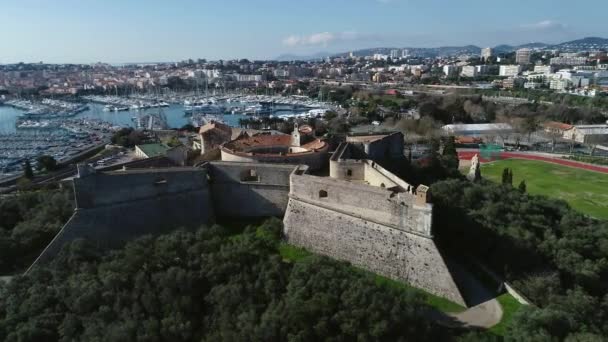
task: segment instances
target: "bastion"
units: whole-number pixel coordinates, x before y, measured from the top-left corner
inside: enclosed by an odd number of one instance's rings
[[[78,166],[78,176],[73,179],[76,207],[73,215],[32,266],[49,262],[61,249],[65,243],[81,238],[86,239],[103,249],[117,248],[135,237],[150,234],[158,234],[179,228],[196,228],[213,223],[219,218],[240,219],[264,217],[283,217],[285,238],[290,243],[320,254],[347,261],[355,265],[393,279],[400,280],[462,305],[466,304],[440,251],[433,240],[432,221],[433,208],[428,187],[421,185],[415,187],[389,172],[374,161],[367,158],[366,149],[384,157],[391,154],[383,148],[393,148],[375,137],[370,146],[351,141],[340,145],[329,161],[329,176],[314,175],[310,172],[314,165],[289,165],[252,162],[210,162],[198,167],[187,167],[140,169],[100,172],[86,166]],[[390,140],[399,140],[399,136],[389,136]]]

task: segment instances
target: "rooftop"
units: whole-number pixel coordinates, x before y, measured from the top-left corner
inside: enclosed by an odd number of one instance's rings
[[[151,144],[137,145],[136,147],[140,149],[147,157],[152,157],[165,155],[166,151],[170,149],[169,147],[163,144],[155,143],[156,144]]]

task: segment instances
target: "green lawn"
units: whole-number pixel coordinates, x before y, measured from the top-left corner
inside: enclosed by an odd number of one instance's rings
[[[510,294],[506,293],[497,298],[502,307],[503,315],[500,323],[489,329],[490,332],[496,335],[504,336],[506,329],[512,320],[513,316],[522,305],[513,297]]]
[[[608,219],[608,174],[589,171],[543,162],[511,159],[507,159],[487,164],[483,164],[481,169],[482,177],[500,183],[502,174],[504,168],[510,168],[513,172],[513,184],[516,188],[522,180],[526,181],[528,193],[536,195],[543,195],[553,198],[565,200],[575,209],[590,216],[602,219]]]
[[[450,313],[457,313],[465,310],[465,308],[444,298],[436,296],[420,289],[408,285],[402,282],[396,281],[376,274],[353,266],[352,267],[355,272],[360,272],[372,275],[377,285],[405,290],[408,289],[418,292],[424,295],[427,304],[443,312]],[[279,247],[280,255],[286,260],[293,262],[297,262],[313,254],[306,250],[283,242]]]

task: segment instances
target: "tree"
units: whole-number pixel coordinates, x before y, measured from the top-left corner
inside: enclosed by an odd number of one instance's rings
[[[37,158],[37,169],[40,170],[52,171],[56,169],[57,167],[57,161],[52,156],[44,155]]]
[[[523,193],[525,193],[527,189],[526,183],[525,180],[522,180],[519,185],[518,188],[519,191]]]
[[[502,173],[501,180],[503,181],[501,181],[503,185],[507,185],[509,180],[509,170],[508,168],[504,168]]]
[[[24,177],[27,179],[32,180],[34,177],[33,171],[29,159],[26,159],[24,165]]]

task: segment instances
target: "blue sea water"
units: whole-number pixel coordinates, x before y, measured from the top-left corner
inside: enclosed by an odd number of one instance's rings
[[[169,127],[174,128],[179,128],[189,123],[189,118],[185,116],[184,107],[181,105],[173,105],[163,108],[153,108],[139,111],[135,110],[116,112],[107,112],[103,111],[103,105],[94,103],[89,103],[89,109],[76,115],[75,118],[92,118],[101,120],[122,126],[134,126],[133,118],[139,115],[149,113],[158,113],[161,111],[166,116]],[[18,118],[24,111],[8,106],[0,106],[0,134],[5,133],[13,133],[17,130],[15,125]],[[238,126],[239,119],[247,117],[243,115],[224,115],[219,117],[231,126]]]

